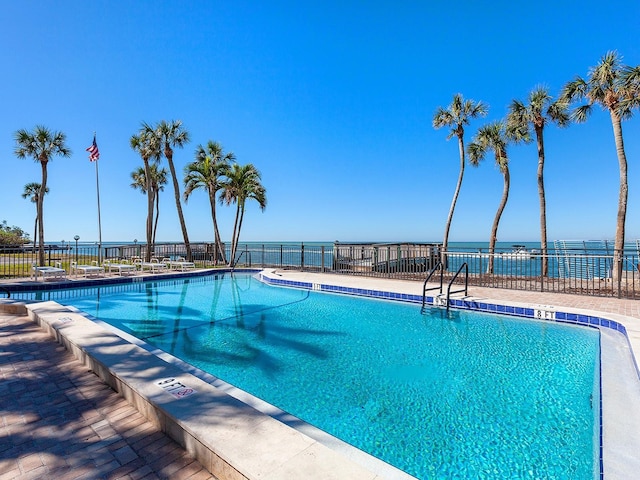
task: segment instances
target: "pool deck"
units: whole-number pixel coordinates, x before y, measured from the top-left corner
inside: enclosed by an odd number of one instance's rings
[[[27,313],[21,305],[5,300],[0,302],[0,414],[0,478],[35,478],[55,474],[55,478],[150,478],[287,479],[291,478],[354,479],[410,478],[404,474],[353,456],[348,450],[329,448],[324,443],[295,430],[228,395],[223,391],[109,332],[80,315],[49,301],[30,305]],[[607,480],[633,478],[640,469],[640,438],[640,382],[629,349],[640,354],[640,302],[632,300],[469,287],[469,298],[506,305],[536,306],[610,318],[624,324],[629,342],[625,345],[619,332],[605,332],[602,345],[604,441],[604,470]],[[269,270],[269,276],[286,280],[422,295],[422,283],[327,274]],[[169,378],[195,392],[180,399],[158,384]],[[189,454],[160,431],[164,431],[186,448]],[[64,344],[69,354],[52,337]],[[295,419],[288,419],[287,424],[296,424]]]

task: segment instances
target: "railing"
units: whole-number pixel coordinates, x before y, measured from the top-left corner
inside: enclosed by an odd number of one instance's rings
[[[457,293],[464,292],[465,296],[468,294],[468,282],[469,270],[468,265],[465,261],[458,269],[449,282],[447,289],[446,302],[446,310],[448,313],[450,306],[449,301],[452,293]],[[465,272],[464,283],[464,287],[463,289],[451,291],[451,287],[463,269]]]
[[[425,307],[426,301],[426,291],[439,290],[440,295],[442,293],[443,281],[443,270],[441,262],[437,262],[437,264],[433,267],[424,281],[423,286],[422,305],[422,309],[426,308]],[[439,286],[435,287],[427,288],[427,284],[433,275],[436,271],[440,271],[440,277]]]
[[[357,244],[245,243],[238,246],[235,267],[276,268],[372,277],[424,281],[426,275],[444,258],[443,281],[449,282],[460,265],[467,262],[469,271],[468,282],[470,286],[602,296],[615,296],[640,299],[640,283],[639,258],[635,244],[628,246],[621,258],[622,273],[618,277],[612,249],[598,250],[551,248],[545,257],[539,252],[498,249],[491,255],[487,249],[450,249],[442,255],[436,244]],[[49,246],[45,252],[45,263],[52,266],[58,261],[68,271],[73,260],[82,265],[99,259],[129,259],[134,256],[144,256],[148,248],[143,244],[105,245],[99,254],[97,244],[72,244],[61,246]],[[38,261],[38,252],[28,248],[0,251],[0,279],[26,278],[32,275],[32,264]],[[199,268],[210,268],[227,266],[215,253],[214,243],[192,243],[193,260]],[[160,258],[168,257],[173,259],[186,256],[186,250],[183,243],[156,244],[152,254]],[[231,258],[228,245],[226,259]],[[545,263],[548,267],[546,274],[543,270]],[[491,263],[494,270],[488,270]]]

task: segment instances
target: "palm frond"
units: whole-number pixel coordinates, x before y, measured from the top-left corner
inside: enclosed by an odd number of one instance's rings
[[[568,109],[568,104],[559,100],[551,103],[547,109],[547,117],[559,126],[562,127],[569,125],[570,121],[570,117]]]
[[[578,123],[582,123],[586,121],[592,110],[592,105],[586,104],[577,107],[571,112],[570,117],[574,122]]]
[[[580,77],[576,77],[573,81],[568,82],[563,88],[560,95],[559,99],[563,102],[569,104],[575,101],[579,101],[583,99],[587,95],[588,89],[587,83],[584,79]]]
[[[485,146],[478,143],[472,142],[467,146],[467,154],[470,164],[477,167],[484,158],[486,154],[486,146]]]
[[[434,115],[432,123],[434,128],[437,129],[444,127],[451,127],[446,139],[448,140],[454,137],[462,137],[464,134],[464,125],[468,125],[472,118],[482,117],[487,114],[488,108],[483,102],[470,100],[464,100],[462,94],[456,92],[451,103],[446,109],[442,107],[438,107]]]

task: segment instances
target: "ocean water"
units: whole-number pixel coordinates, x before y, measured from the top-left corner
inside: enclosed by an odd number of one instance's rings
[[[235,263],[251,266],[271,265],[296,268],[321,267],[332,268],[334,261],[334,242],[248,242],[240,244]],[[584,279],[611,278],[613,265],[612,242],[596,241],[572,242],[569,249],[564,251],[555,251],[553,241],[548,244],[549,264],[548,275],[553,278],[580,278]],[[530,251],[540,251],[540,242],[497,242],[496,247],[497,256],[494,263],[494,273],[500,275],[524,277],[540,277],[542,269],[541,257],[529,258],[515,258],[505,254],[513,251],[515,245],[519,245]],[[470,273],[486,273],[489,265],[487,254],[489,246],[488,242],[450,242],[449,251],[455,254],[448,258],[448,269],[454,271],[464,262],[468,264]],[[135,255],[134,242],[103,242],[103,258]],[[167,256],[171,257],[184,256],[186,252],[179,242],[169,245],[158,242],[156,250],[159,256]],[[624,271],[634,271],[639,261],[636,244],[628,242],[623,267]],[[97,254],[97,244],[90,242],[78,243],[78,254]],[[204,252],[203,243],[192,242],[194,246],[194,252]],[[65,249],[73,255],[76,249],[74,243],[67,243]],[[202,254],[200,258],[196,253],[195,260],[210,258],[210,254]],[[591,258],[582,257],[586,252]],[[230,253],[227,244],[227,259]]]

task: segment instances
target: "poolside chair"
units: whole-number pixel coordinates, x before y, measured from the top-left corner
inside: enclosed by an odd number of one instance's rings
[[[81,264],[79,265],[75,262],[71,262],[71,273],[75,273],[76,278],[79,271],[85,279],[89,276],[95,276],[106,273],[104,267],[100,267],[96,261],[93,261],[91,265],[85,265]]]
[[[34,281],[38,281],[38,276],[41,276],[43,281],[49,278],[53,278],[55,280],[61,280],[66,279],[67,272],[61,267],[61,262],[56,262],[55,267],[47,266],[36,266],[35,262],[32,266]]]
[[[168,258],[163,259],[163,262],[167,265],[169,269],[180,269],[180,271],[183,271],[196,268],[194,262],[188,262],[182,257],[178,257],[177,260],[172,260]]]
[[[152,273],[156,273],[164,271],[167,269],[167,266],[154,257],[150,262],[136,262],[136,264],[140,269],[141,271],[148,270]]]
[[[106,260],[103,262],[103,266],[110,274],[114,270],[121,276],[126,275],[134,274],[137,270],[136,266],[128,263],[124,263],[117,260]]]

